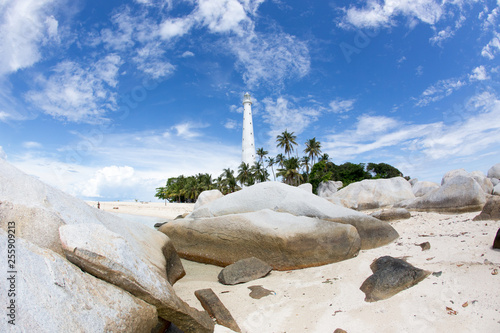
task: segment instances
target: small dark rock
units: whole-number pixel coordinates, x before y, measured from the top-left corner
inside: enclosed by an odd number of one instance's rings
[[[346,333],[348,332],[342,329],[338,328],[333,332],[336,333]]]
[[[495,237],[494,243],[493,246],[494,249],[500,249],[500,228],[499,228]]]
[[[274,294],[274,291],[266,289],[259,285],[260,286],[251,286],[247,288],[251,290],[249,296],[255,299],[259,299],[265,297],[269,295]]]
[[[365,280],[360,288],[366,295],[365,301],[369,302],[373,302],[389,298],[403,290],[412,287],[427,277],[430,273],[430,272],[417,268],[406,262],[406,261],[388,256],[384,256],[377,259],[369,266],[374,274],[369,277]]]
[[[219,274],[218,277],[219,282],[226,285],[232,285],[246,282],[250,281],[266,276],[272,269],[272,267],[263,261],[254,257],[250,257],[252,258],[243,259],[225,267]]]
[[[442,271],[438,271],[440,272],[433,272],[432,275],[438,277],[440,277],[442,275]]]
[[[425,243],[417,244],[417,245],[421,247],[422,251],[425,251],[430,249],[431,247],[430,243],[428,242],[423,242]]]
[[[491,196],[486,203],[482,210],[480,214],[476,216],[473,220],[475,221],[488,220],[500,220],[500,196]]]
[[[236,332],[241,332],[241,330],[232,316],[228,310],[213,291],[212,289],[203,289],[195,291],[195,295],[200,302],[204,309],[208,312],[211,317],[215,318],[217,323],[220,325],[227,327]]]

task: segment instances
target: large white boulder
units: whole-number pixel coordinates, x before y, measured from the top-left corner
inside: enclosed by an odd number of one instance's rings
[[[434,182],[426,181],[418,181],[420,182],[416,182],[412,187],[412,190],[415,196],[415,197],[419,197],[423,196],[432,191],[440,187],[440,185]]]
[[[361,246],[361,240],[355,227],[347,224],[342,224],[310,217],[292,215],[267,209],[254,212],[240,213],[209,218],[187,218],[170,222],[162,226],[159,230],[165,233],[173,240],[180,255],[185,258],[206,263],[226,266],[249,257],[256,257],[278,270],[296,269],[327,264],[351,258],[357,255]]]
[[[390,206],[402,201],[415,198],[411,185],[407,180],[401,177],[396,177],[388,179],[369,179],[350,184],[333,195],[340,199],[343,205],[349,208],[360,210],[372,209],[381,207]]]
[[[321,182],[318,186],[317,190],[318,196],[322,197],[323,198],[328,198],[332,197],[334,193],[336,193],[343,185],[344,184],[340,181],[328,181],[324,182]]]
[[[446,173],[442,178],[441,185],[443,185],[449,180],[457,176],[462,176],[471,178],[475,180],[481,187],[486,194],[491,194],[493,189],[493,185],[490,179],[484,175],[484,173],[480,171],[474,171],[469,173],[463,169],[455,169],[457,170],[452,170]]]
[[[493,178],[500,179],[500,163],[497,163],[488,170],[487,177],[489,178]]]
[[[194,207],[194,209],[196,209],[204,205],[224,196],[219,190],[210,190],[208,191],[204,191],[199,195]]]
[[[170,240],[161,233],[141,223],[125,220],[114,215],[92,207],[83,201],[45,184],[34,177],[27,175],[4,160],[0,160],[0,228],[6,230],[6,221],[15,221],[17,226],[17,237],[24,238],[41,247],[49,249],[64,256],[59,237],[59,227],[68,224],[100,224],[125,238],[132,247],[136,248],[142,254],[142,258],[146,261],[172,283],[182,277],[185,273],[179,258]]]
[[[277,182],[264,182],[247,187],[240,191],[229,194],[193,211],[187,218],[195,219],[216,217],[234,214],[248,213],[268,209],[278,212],[285,212],[297,216],[312,217],[355,226],[361,238],[361,248],[366,249],[381,246],[389,243],[399,237],[396,231],[388,224],[351,209],[336,205],[322,198],[292,186]]]
[[[496,195],[500,195],[500,183],[496,185],[493,190],[493,194]]]
[[[452,178],[447,179],[442,186],[427,194],[421,197],[403,202],[396,205],[397,206],[406,208],[410,210],[425,211],[430,211],[456,213],[481,210],[486,202],[486,194],[478,183],[472,178],[468,176],[459,175]]]
[[[131,246],[125,238],[118,234],[111,231],[99,224],[76,224],[61,226],[59,230],[63,249],[68,260],[93,275],[117,286],[156,307],[160,317],[173,323],[185,332],[213,332],[214,324],[206,312],[200,312],[190,307],[177,296],[173,288],[161,273],[156,270],[154,266],[150,267],[149,263],[143,260],[143,254],[140,249]]]
[[[84,272],[79,268],[69,262],[62,256],[51,250],[41,248],[22,238],[17,238],[15,243],[16,251],[16,267],[15,288],[16,316],[15,327],[7,323],[7,317],[1,318],[0,331],[5,332],[139,332],[149,333],[158,321],[156,308],[121,289]],[[2,301],[4,314],[7,310],[6,278],[8,270],[6,266],[7,260],[2,260],[0,266],[2,270]],[[7,243],[7,235],[4,230],[0,230],[0,242],[3,251]]]

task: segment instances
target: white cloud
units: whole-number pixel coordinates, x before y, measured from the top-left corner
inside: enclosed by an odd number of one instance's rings
[[[136,55],[131,59],[137,64],[137,68],[150,77],[156,79],[164,78],[170,75],[174,72],[175,68],[170,62],[165,59],[165,50],[157,43],[151,42],[153,43],[149,43],[143,47],[136,50],[135,49]]]
[[[243,72],[243,78],[247,85],[252,86],[257,86],[261,83],[264,83],[275,88],[282,88],[285,80],[295,78],[301,78],[308,74],[310,70],[310,59],[309,50],[305,42],[299,40],[294,37],[284,33],[262,34],[251,33],[241,38],[231,38],[229,43],[230,48],[237,58],[237,65]]]
[[[418,65],[420,66],[417,66],[415,70],[416,74],[416,76],[420,76],[423,75],[423,71],[424,67],[422,65]]]
[[[42,145],[38,142],[30,141],[26,141],[28,142],[23,142],[23,147],[27,149],[37,149],[42,148]]]
[[[337,100],[331,101],[329,105],[333,113],[345,113],[351,111],[356,100],[352,99],[343,99],[345,100],[339,99],[335,99]]]
[[[41,89],[29,91],[25,97],[36,107],[40,109],[45,113],[57,118],[61,118],[73,122],[82,122],[93,123],[104,119],[106,113],[116,108],[116,93],[113,88],[117,86],[117,78],[118,70],[122,62],[119,56],[112,54],[86,67],[74,62],[66,61],[58,64],[53,70],[53,74],[47,78],[41,76],[37,82]]]
[[[239,127],[239,122],[233,119],[227,119],[224,125],[225,128],[228,129],[235,129]]]
[[[345,10],[345,16],[342,25],[351,25],[358,28],[373,28],[386,27],[394,25],[393,19],[399,15],[403,15],[413,19],[417,19],[425,23],[432,25],[439,21],[443,13],[443,9],[439,4],[432,0],[400,0],[396,1],[388,0],[381,2],[374,0],[369,0],[363,8],[359,9],[353,6]]]
[[[193,52],[189,51],[186,51],[180,56],[184,58],[193,57],[195,54]]]
[[[500,34],[496,32],[495,32],[493,37],[490,41],[482,50],[481,55],[491,60],[493,60],[495,57],[500,51]]]
[[[460,79],[454,78],[450,78],[452,79],[441,80],[427,88],[421,95],[416,104],[418,106],[425,106],[429,104],[440,100],[450,95],[468,83]]]
[[[289,132],[294,132],[294,135],[300,135],[311,123],[316,121],[321,114],[320,110],[306,107],[297,107],[285,97],[278,97],[275,101],[269,98],[264,99],[265,111],[263,117],[264,121],[270,125],[270,129],[269,133],[270,141],[269,146],[273,147],[276,145],[275,140],[276,136],[280,134],[285,130]]]
[[[0,2],[0,75],[11,73],[24,68],[30,67],[41,59],[43,46],[59,42],[58,31],[58,21],[54,18],[53,13],[59,1],[53,0],[18,0],[14,1],[4,1]]]
[[[195,21],[192,16],[189,16],[184,18],[180,18],[168,19],[161,23],[159,33],[163,39],[171,39],[176,37],[180,37],[188,33],[189,31],[195,23]]]
[[[236,0],[198,0],[198,6],[195,14],[196,18],[202,22],[211,32],[216,33],[234,32],[241,35],[245,29],[242,25],[251,23],[241,3]],[[250,3],[248,0],[246,4]]]
[[[485,68],[483,65],[480,66],[473,69],[472,74],[469,75],[469,80],[474,81],[479,81],[488,80],[489,78],[489,77]]]
[[[186,139],[192,139],[198,137],[202,135],[203,134],[195,130],[208,127],[209,125],[205,124],[189,122],[185,122],[185,123],[178,124],[172,127],[173,130],[175,130],[177,136]]]
[[[2,145],[1,147],[0,145],[0,159],[6,160],[7,159],[7,155],[3,149]]]
[[[386,158],[385,162],[398,164],[406,170],[400,169],[405,173],[418,173],[431,167],[439,171],[441,175],[459,165],[463,167],[481,156],[490,154],[496,151],[495,159],[499,151],[497,146],[500,141],[500,102],[493,93],[485,92],[472,97],[465,105],[467,114],[459,115],[460,121],[447,125],[442,122],[437,122],[425,124],[416,124],[404,123],[392,118],[381,116],[361,116],[353,129],[349,129],[329,136],[323,142],[323,151],[335,157],[336,161],[344,161],[356,159],[366,162],[375,159]]]

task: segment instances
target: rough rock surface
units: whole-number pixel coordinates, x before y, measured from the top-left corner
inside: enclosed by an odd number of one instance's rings
[[[333,195],[341,200],[342,204],[346,207],[358,210],[362,210],[378,208],[392,205],[402,201],[415,198],[410,183],[405,179],[401,177],[397,177],[389,179],[369,179],[350,184]]]
[[[196,209],[204,205],[224,196],[219,190],[210,190],[208,191],[204,191],[199,195],[194,207],[194,209]]]
[[[440,185],[434,182],[425,181],[421,181],[416,183],[412,186],[412,192],[414,193],[415,197],[419,197],[423,196],[436,189],[440,187]]]
[[[277,182],[264,182],[245,188],[240,191],[232,193],[201,207],[190,214],[186,219],[195,219],[208,218],[259,211],[265,209],[269,209],[278,212],[289,213],[296,216],[306,216],[355,226],[361,238],[361,249],[368,249],[388,244],[399,237],[396,231],[388,224],[359,212],[337,205],[315,195],[292,186]]]
[[[475,180],[481,187],[486,194],[491,194],[493,189],[493,185],[490,179],[485,176],[481,171],[474,171],[469,173],[464,169],[455,169],[457,170],[452,170],[448,172],[442,177],[441,185],[445,185],[447,181],[457,176],[469,177]]]
[[[254,257],[242,259],[222,269],[218,276],[219,282],[226,285],[233,285],[248,282],[266,276],[272,269],[272,267],[263,261]]]
[[[403,208],[395,208],[393,209],[386,209],[379,211],[373,212],[373,213],[369,215],[380,220],[387,221],[406,219],[410,219],[411,215],[409,211]]]
[[[446,212],[451,213],[460,213],[464,212],[477,211],[481,210],[486,202],[486,194],[479,185],[473,178],[459,175],[449,179],[439,188],[422,197],[400,203],[395,206],[405,208],[409,210],[424,211]]]
[[[172,287],[161,273],[154,266],[150,267],[149,263],[142,253],[143,249],[134,247],[122,236],[109,230],[102,225],[96,224],[61,225],[59,232],[63,249],[67,258],[74,264],[93,275],[117,286],[152,305],[156,306],[159,316],[166,320],[170,321],[185,332],[212,332],[214,327],[212,322],[207,314],[190,307],[179,298]]]
[[[267,263],[275,269],[282,270],[295,269],[322,265],[348,259],[356,256],[360,249],[361,240],[358,233],[353,226],[302,216],[298,217],[287,213],[279,213],[267,209],[256,212],[237,214],[208,218],[176,220],[162,226],[159,230],[169,236],[173,241],[180,256],[195,261],[225,266],[232,264],[240,260],[253,256]],[[306,193],[298,188],[300,192]]]
[[[500,183],[498,184],[494,187],[492,194],[493,193],[495,195],[500,195]]]
[[[170,241],[165,238],[162,234],[143,224],[122,219],[112,214],[93,208],[83,201],[45,184],[39,180],[22,172],[5,161],[0,159],[0,228],[6,230],[5,221],[16,221],[17,237],[24,238],[41,247],[49,249],[64,256],[59,237],[59,227],[63,225],[82,224],[80,223],[102,224],[108,229],[124,237],[133,247],[142,248],[144,255],[155,268],[172,283],[176,281],[185,274],[182,264]]]
[[[360,288],[366,295],[365,301],[369,302],[373,302],[389,298],[403,290],[407,289],[415,285],[427,277],[430,273],[430,272],[417,268],[406,262],[406,261],[388,256],[384,256],[377,259],[369,266],[374,274],[369,277],[365,280]]]
[[[500,220],[500,197],[498,196],[490,196],[490,197],[483,208],[483,209],[480,214],[476,216],[473,220],[475,221],[484,220]]]
[[[500,163],[497,163],[488,170],[487,175],[488,178],[493,178],[500,179]]]
[[[334,193],[336,193],[339,189],[343,187],[343,183],[340,181],[328,181],[326,182],[321,182],[318,186],[317,190],[318,196],[322,197],[323,198],[327,198],[332,197]]]
[[[309,193],[312,193],[313,192],[313,188],[312,184],[308,183],[306,183],[299,185],[298,188],[303,190]]]
[[[441,181],[441,185],[444,185],[448,180],[453,178],[457,176],[469,177],[470,176],[468,172],[464,169],[457,169],[446,172],[443,176]]]
[[[200,302],[203,308],[209,313],[211,317],[215,318],[217,323],[220,325],[227,327],[236,332],[241,332],[241,330],[227,308],[224,305],[213,291],[212,289],[203,289],[195,291],[195,295]]]
[[[62,256],[51,250],[41,248],[21,238],[16,238],[16,254],[19,259],[17,263],[16,298],[17,309],[16,332],[140,332],[149,333],[157,323],[157,312],[155,307],[135,297],[123,290],[84,272],[69,262]],[[7,234],[0,229],[0,244],[7,244]],[[0,266],[3,272],[7,272],[5,259]],[[6,323],[7,317],[3,317],[1,327]]]

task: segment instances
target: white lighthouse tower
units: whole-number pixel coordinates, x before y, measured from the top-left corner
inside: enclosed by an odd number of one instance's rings
[[[252,103],[249,92],[244,95],[243,104],[244,108],[243,115],[243,122],[242,145],[242,162],[249,164],[251,167],[255,162],[255,157],[256,153],[254,141],[253,127],[251,107]]]

